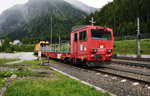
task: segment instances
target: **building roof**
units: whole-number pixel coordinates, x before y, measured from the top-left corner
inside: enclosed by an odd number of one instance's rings
[[[0,41],[5,41],[5,39],[0,39]]]

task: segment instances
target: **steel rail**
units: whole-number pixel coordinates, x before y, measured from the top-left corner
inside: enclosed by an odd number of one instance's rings
[[[116,61],[112,61],[112,63],[121,65],[125,65],[132,66],[145,68],[143,67],[148,68],[150,69],[150,64],[146,64],[136,63],[131,62],[133,63],[127,62]]]
[[[133,77],[125,76],[118,74],[114,73],[110,72],[112,73],[101,70],[93,69],[90,71],[93,71],[105,74],[110,75],[117,77],[118,77],[130,80],[143,83],[146,84],[150,84],[150,81],[143,80],[134,78]]]
[[[120,71],[131,73],[137,74],[140,75],[150,76],[150,72],[142,72],[138,70],[133,70],[125,68],[124,69],[122,68],[115,67],[107,65],[103,65],[102,67],[115,70]]]
[[[150,62],[150,59],[148,58],[135,58],[123,57],[117,57],[112,59],[117,59],[122,60],[120,59],[124,60],[128,60],[137,61],[141,61]]]

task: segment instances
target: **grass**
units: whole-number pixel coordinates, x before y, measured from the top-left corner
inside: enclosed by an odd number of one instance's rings
[[[0,77],[1,77],[5,78],[3,77],[9,77],[14,74],[15,74],[19,77],[33,76],[38,77],[45,77],[47,75],[42,74],[34,73],[30,70],[19,70],[15,71],[1,71],[0,73]]]
[[[5,79],[0,77],[0,87],[1,89],[4,84],[5,84],[6,80]]]
[[[11,66],[17,66],[26,65],[26,64],[30,66],[24,66],[24,68],[49,68],[49,66],[42,66],[38,65],[43,61],[33,60],[31,61],[26,61],[19,63],[14,64]]]
[[[115,41],[114,47],[114,51],[113,54],[136,54],[137,52],[137,45],[136,40],[126,40],[124,41]],[[150,55],[150,39],[142,39],[140,40],[141,48],[141,54],[144,55]]]
[[[20,68],[18,70],[14,71],[0,71],[0,88],[3,86],[6,81],[5,79],[4,81],[4,78],[9,77],[14,74],[15,74],[19,77],[25,77],[29,76],[40,77],[45,77],[48,75],[46,74],[41,74],[32,72],[32,70],[28,70],[27,68],[20,65],[20,67],[19,65],[17,66],[15,64],[13,65],[8,65],[4,63],[16,61],[19,59],[0,59],[0,66],[3,67],[10,67],[8,68],[13,67],[11,68],[15,67],[18,67]],[[31,63],[31,67],[33,64],[34,66],[38,66],[41,67],[38,65],[39,64],[37,63],[41,61],[36,61],[37,60],[33,61],[30,61],[26,62],[28,61],[23,62],[23,64],[27,62],[28,63]]]
[[[50,67],[48,66],[41,66],[38,64],[42,61],[35,60],[31,61],[25,61],[21,63],[15,64],[17,65],[20,67],[19,70],[13,71],[1,71],[0,74],[0,88],[3,86],[6,81],[4,78],[9,77],[14,74],[18,75],[16,76],[21,78],[23,79],[16,79],[13,81],[11,83],[7,88],[5,92],[4,96],[110,96],[109,93],[102,93],[99,91],[98,91],[93,87],[88,86],[83,84],[80,82],[70,78],[58,72],[53,70],[49,70],[49,69],[43,72],[48,71],[49,74],[45,73],[38,73],[34,72],[31,70],[28,69],[33,68],[39,68],[46,69]],[[21,66],[25,64],[30,64],[30,66]],[[9,65],[10,66],[9,68],[13,67],[16,65],[11,66]],[[9,61],[11,60],[7,60],[5,61]],[[53,62],[53,61],[54,60],[50,61]],[[24,78],[21,77],[26,77]]]
[[[83,84],[79,82],[61,74],[55,71],[54,72],[53,78],[49,79],[31,79],[16,80],[12,82],[13,83],[9,86],[8,87],[4,95],[5,96],[109,96],[109,94],[107,93],[102,93],[98,91],[94,88]]]
[[[12,66],[17,66],[26,65],[26,64],[30,66],[25,66],[25,68],[49,68],[49,66],[40,66],[39,64],[43,62],[38,60],[33,60],[31,61],[25,61],[20,63],[12,64]],[[59,63],[55,60],[50,59],[49,62],[54,63]],[[44,57],[43,59],[45,59]]]
[[[9,62],[12,62],[20,60],[21,59],[0,59],[0,65],[2,65]]]

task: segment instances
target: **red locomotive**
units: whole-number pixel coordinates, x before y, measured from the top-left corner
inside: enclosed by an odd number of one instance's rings
[[[113,48],[114,42],[113,32],[112,29],[100,26],[96,26],[87,25],[83,26],[77,26],[73,28],[72,27],[71,38],[71,51],[69,52],[63,52],[60,47],[56,47],[59,48],[59,52],[58,50],[53,50],[52,46],[49,48],[43,49],[42,51],[42,55],[44,55],[49,58],[61,59],[63,61],[70,62],[74,64],[85,64],[90,67],[93,66],[98,66],[102,64],[110,62],[112,59]]]

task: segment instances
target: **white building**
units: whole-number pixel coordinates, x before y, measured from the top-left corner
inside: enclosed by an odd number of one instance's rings
[[[12,44],[15,45],[22,45],[23,43],[19,40],[14,40]]]
[[[0,46],[2,46],[2,44],[3,44],[5,40],[4,39],[0,39]]]

